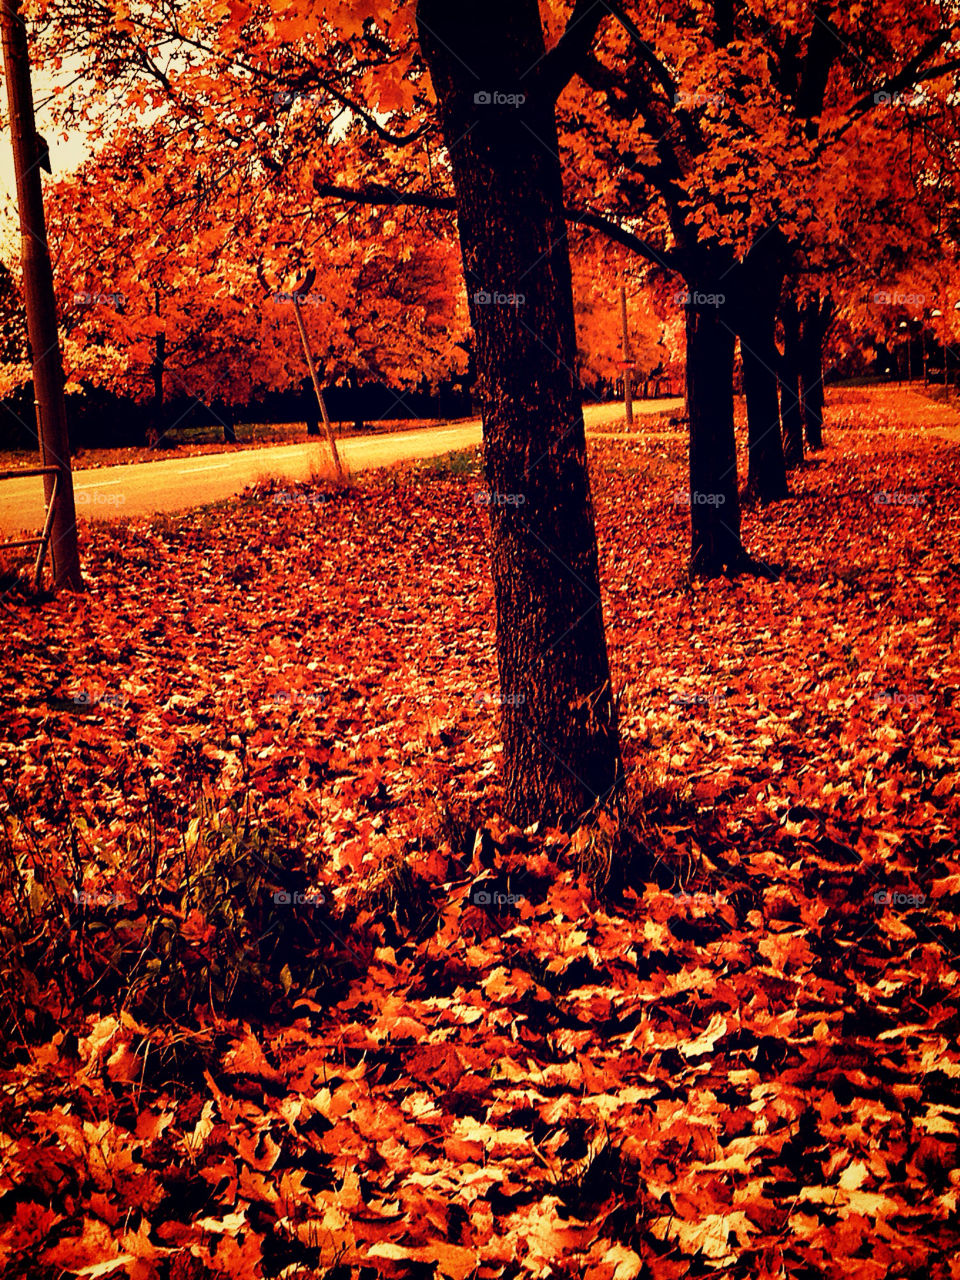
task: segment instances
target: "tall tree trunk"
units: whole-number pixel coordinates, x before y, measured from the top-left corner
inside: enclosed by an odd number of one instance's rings
[[[686,311],[686,383],[690,438],[690,450],[691,572],[707,576],[738,572],[748,561],[741,542],[733,400],[733,370],[735,334],[720,317],[718,307],[694,305],[696,295],[712,293],[707,287],[691,288],[691,302]]]
[[[800,315],[796,298],[789,294],[784,302],[781,313],[784,337],[784,351],[781,363],[781,409],[785,463],[788,470],[802,465],[804,460],[803,417],[801,394],[801,366]]]
[[[150,375],[153,385],[153,392],[146,436],[147,444],[151,449],[157,447],[165,434],[164,413],[164,382],[166,351],[166,334],[161,330],[154,337],[154,358],[150,368]]]
[[[347,380],[347,384],[351,392],[353,407],[353,428],[355,432],[362,433],[364,428],[364,422],[361,409],[360,394],[360,382],[355,372],[351,371]]]
[[[309,377],[301,381],[299,395],[300,405],[303,409],[303,416],[308,436],[321,436],[319,409],[312,381]]]
[[[151,376],[153,384],[153,405],[158,412],[162,411],[164,400],[165,346],[165,333],[161,331],[155,335],[155,348],[154,359],[151,366]]]
[[[805,433],[807,446],[812,451],[820,451],[823,447],[823,412],[824,402],[822,384],[822,366],[819,341],[813,350],[805,352],[804,361],[801,379]]]
[[[237,444],[236,427],[236,419],[234,407],[225,405],[221,423],[224,443],[229,444]]]
[[[166,332],[159,326],[154,339],[154,356],[148,371],[153,385],[153,392],[146,433],[146,444],[152,449],[157,447],[165,432],[164,419],[164,382],[166,355]],[[159,290],[154,288],[154,313],[159,319],[161,315],[161,303]]]
[[[829,304],[821,306],[819,297],[814,297],[804,306],[801,333],[801,382],[806,443],[811,450],[820,450],[823,446],[822,430],[824,401],[823,384],[823,342],[829,322]]]
[[[773,317],[766,317],[741,335],[741,358],[748,424],[748,468],[747,491],[764,505],[790,496],[787,480],[781,429],[777,366],[780,357],[775,344]]]
[[[778,368],[781,360],[775,341],[776,319],[784,277],[783,259],[788,246],[778,231],[770,230],[760,236],[746,256],[736,277],[735,308],[748,421],[748,464],[747,493],[764,504],[789,497],[781,431]]]
[[[418,0],[420,41],[437,95],[457,199],[459,233],[476,349],[484,433],[484,462],[491,527],[507,809],[518,824],[573,819],[596,805],[619,800],[623,782],[617,721],[605,642],[595,529],[588,474],[580,390],[575,380],[576,348],[572,290],[553,99],[529,73],[544,57],[544,40],[537,0]]]

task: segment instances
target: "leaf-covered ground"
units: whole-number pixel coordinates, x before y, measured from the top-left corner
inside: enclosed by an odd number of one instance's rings
[[[830,397],[826,451],[795,479],[796,500],[744,516],[749,548],[782,568],[780,579],[687,584],[682,441],[654,436],[591,446],[611,649],[635,810],[623,830],[517,831],[498,817],[496,687],[482,484],[467,464],[373,477],[346,492],[261,490],[230,507],[148,525],[99,527],[85,552],[90,589],[82,600],[7,603],[3,703],[2,997],[8,1029],[0,1108],[0,1250],[4,1276],[259,1277],[656,1277],[960,1277],[958,976],[957,619],[960,525],[956,415],[911,393],[865,391]]]

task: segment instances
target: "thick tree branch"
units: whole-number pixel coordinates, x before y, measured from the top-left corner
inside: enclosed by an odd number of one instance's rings
[[[630,37],[643,60],[670,100],[674,101],[678,94],[678,88],[670,73],[651,46],[644,40],[642,34],[633,20],[624,11],[618,0],[608,0],[610,11]]]
[[[889,79],[879,88],[862,97],[848,109],[846,122],[821,142],[818,151],[822,152],[827,144],[833,144],[841,137],[865,114],[882,103],[881,95],[887,94],[891,97],[926,81],[960,70],[960,59],[956,59],[918,72],[911,70],[911,64]]]
[[[618,0],[607,0],[610,10],[630,37],[642,61],[647,67],[656,83],[665,93],[675,114],[687,143],[696,154],[703,150],[703,141],[688,110],[680,106],[681,95],[675,81],[667,68],[644,37],[635,23],[624,11]]]
[[[433,210],[456,211],[456,202],[454,196],[443,196],[422,192],[399,192],[384,186],[375,184],[362,188],[354,188],[331,184],[316,183],[313,190],[316,195],[353,204],[384,207],[412,207]],[[673,254],[668,251],[659,251],[642,239],[604,216],[588,210],[565,208],[564,213],[567,222],[593,230],[650,261],[669,270],[677,270]]]
[[[402,206],[421,208],[432,210],[456,210],[456,202],[453,196],[441,196],[423,192],[400,192],[379,184],[372,184],[363,188],[354,188],[331,184],[314,183],[314,193],[319,196],[339,200],[345,203],[383,207]]]
[[[621,120],[632,122],[636,116],[641,116],[647,127],[646,132],[654,142],[654,148],[659,162],[656,166],[631,162],[630,167],[662,194],[667,195],[671,190],[671,184],[681,178],[684,170],[676,143],[675,118],[671,108],[647,81],[621,82],[615,72],[592,56],[586,60],[581,72],[584,81],[589,87],[605,93],[610,110]]]
[[[567,221],[596,231],[612,241],[636,253],[648,261],[671,271],[679,270],[675,255],[667,251],[659,251],[639,237],[606,218],[590,211],[565,208],[564,213]]]
[[[808,122],[807,133],[811,139],[816,136],[816,126],[811,122],[822,113],[825,95],[831,69],[842,53],[842,42],[826,10],[820,7],[815,11],[813,25],[807,47],[796,93],[796,109],[801,118]]]
[[[584,60],[589,53],[603,19],[612,12],[604,0],[577,0],[565,30],[557,44],[547,54],[536,69],[535,76],[537,87],[549,101],[556,101],[566,86],[578,72]]]
[[[714,0],[714,20],[718,47],[725,47],[733,41],[735,33],[735,9],[734,0]]]
[[[849,110],[851,115],[861,115],[878,104],[878,95],[885,94],[893,95],[945,74],[960,69],[960,58],[923,70],[914,70],[912,64],[886,81],[877,89],[859,99]]]

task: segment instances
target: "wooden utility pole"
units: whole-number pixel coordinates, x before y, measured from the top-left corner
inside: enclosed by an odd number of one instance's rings
[[[295,294],[293,300],[294,312],[307,362],[324,425],[338,479],[342,481],[345,477],[330,419],[309,342],[301,311],[300,294]]]
[[[272,294],[274,298],[284,297],[292,300],[296,323],[324,426],[327,439],[338,479],[342,481],[346,477],[339,454],[336,441],[301,311],[301,306],[306,302],[316,278],[316,269],[310,268],[304,277],[289,294]],[[271,295],[271,290],[266,278],[262,264],[257,265],[257,277],[266,294]]]
[[[20,12],[20,0],[0,0],[4,67],[7,86],[21,236],[22,267],[44,485],[55,585],[74,590],[82,589],[61,357],[51,263],[47,243],[40,170],[42,155],[36,131],[26,27]]]
[[[626,288],[621,285],[620,292],[622,331],[624,398],[627,425],[633,425],[633,365],[628,325]]]

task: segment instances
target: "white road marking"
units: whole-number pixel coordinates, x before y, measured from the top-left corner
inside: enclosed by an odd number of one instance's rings
[[[77,485],[74,486],[75,491],[91,489],[96,489],[104,487],[119,485],[124,482],[119,479],[116,480]]]
[[[178,470],[178,474],[184,475],[201,473],[225,469],[229,469],[232,463],[220,464],[202,467],[198,467],[187,469],[182,469]]]

